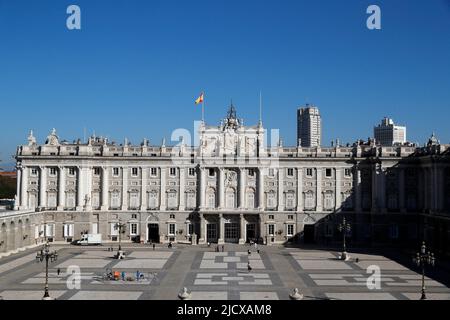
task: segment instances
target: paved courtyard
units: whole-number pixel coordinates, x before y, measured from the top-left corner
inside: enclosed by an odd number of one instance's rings
[[[114,252],[108,251],[106,247],[52,247],[58,250],[58,260],[49,264],[49,284],[51,296],[58,299],[78,300],[89,299],[100,300],[175,299],[184,286],[191,292],[193,300],[286,300],[294,288],[298,288],[306,300],[326,299],[341,300],[401,300],[416,299],[420,298],[421,276],[404,255],[394,261],[379,253],[359,252],[350,252],[351,259],[345,262],[338,259],[339,252],[325,250],[259,246],[259,253],[252,247],[245,245],[225,245],[225,252],[216,252],[215,247],[178,245],[171,249],[158,245],[155,250],[147,246],[125,246],[126,260],[113,260]],[[45,264],[34,262],[37,248],[0,260],[0,298],[5,299],[41,299],[45,280]],[[450,300],[449,273],[438,265],[426,279],[428,298]],[[379,267],[381,272],[380,289],[369,290],[366,280],[373,274],[366,271],[373,266]],[[114,281],[103,277],[109,271],[120,272],[120,280]],[[71,271],[80,269],[80,288],[74,288],[74,277]],[[140,280],[136,280],[137,271],[142,275]]]

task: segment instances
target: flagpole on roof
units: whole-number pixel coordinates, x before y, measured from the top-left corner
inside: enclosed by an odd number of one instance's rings
[[[204,92],[202,92],[203,97],[202,102],[202,120],[203,124],[205,124],[204,117]]]

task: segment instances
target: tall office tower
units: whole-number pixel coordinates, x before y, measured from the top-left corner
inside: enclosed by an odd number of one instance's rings
[[[374,127],[374,136],[377,144],[384,146],[391,146],[397,144],[402,144],[406,142],[406,126],[401,126],[395,125],[393,120],[389,118],[385,117],[378,126]]]
[[[316,147],[321,145],[321,117],[319,113],[319,109],[317,107],[307,104],[306,106],[298,109],[297,112],[297,145],[304,147]]]

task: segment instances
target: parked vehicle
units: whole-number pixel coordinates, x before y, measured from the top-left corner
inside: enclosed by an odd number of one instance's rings
[[[76,242],[77,245],[101,245],[102,243],[102,235],[100,234],[83,234],[81,239]]]

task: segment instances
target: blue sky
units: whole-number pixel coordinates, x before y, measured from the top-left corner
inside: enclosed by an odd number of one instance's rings
[[[417,1],[399,0],[391,1],[213,0],[172,1],[43,0],[39,1],[0,0],[0,159],[9,163],[17,145],[25,143],[29,129],[33,129],[39,141],[43,141],[54,126],[62,139],[83,138],[83,129],[122,142],[125,137],[137,145],[145,136],[158,145],[164,136],[168,141],[173,129],[184,128],[192,129],[193,121],[201,118],[200,108],[192,103],[202,89],[206,92],[206,122],[216,125],[225,114],[231,98],[246,124],[255,124],[258,119],[259,90],[263,95],[263,120],[266,128],[279,128],[286,146],[296,144],[296,108],[308,102],[320,107],[323,120],[323,142],[327,145],[335,137],[346,143],[371,136],[373,128],[384,116],[390,116],[396,122],[407,126],[408,140],[423,143],[434,130],[443,143],[450,143],[450,0]],[[366,29],[366,8],[372,4],[380,5],[382,14],[382,30]],[[71,3],[81,7],[82,29],[70,31],[66,27],[66,9]]]

